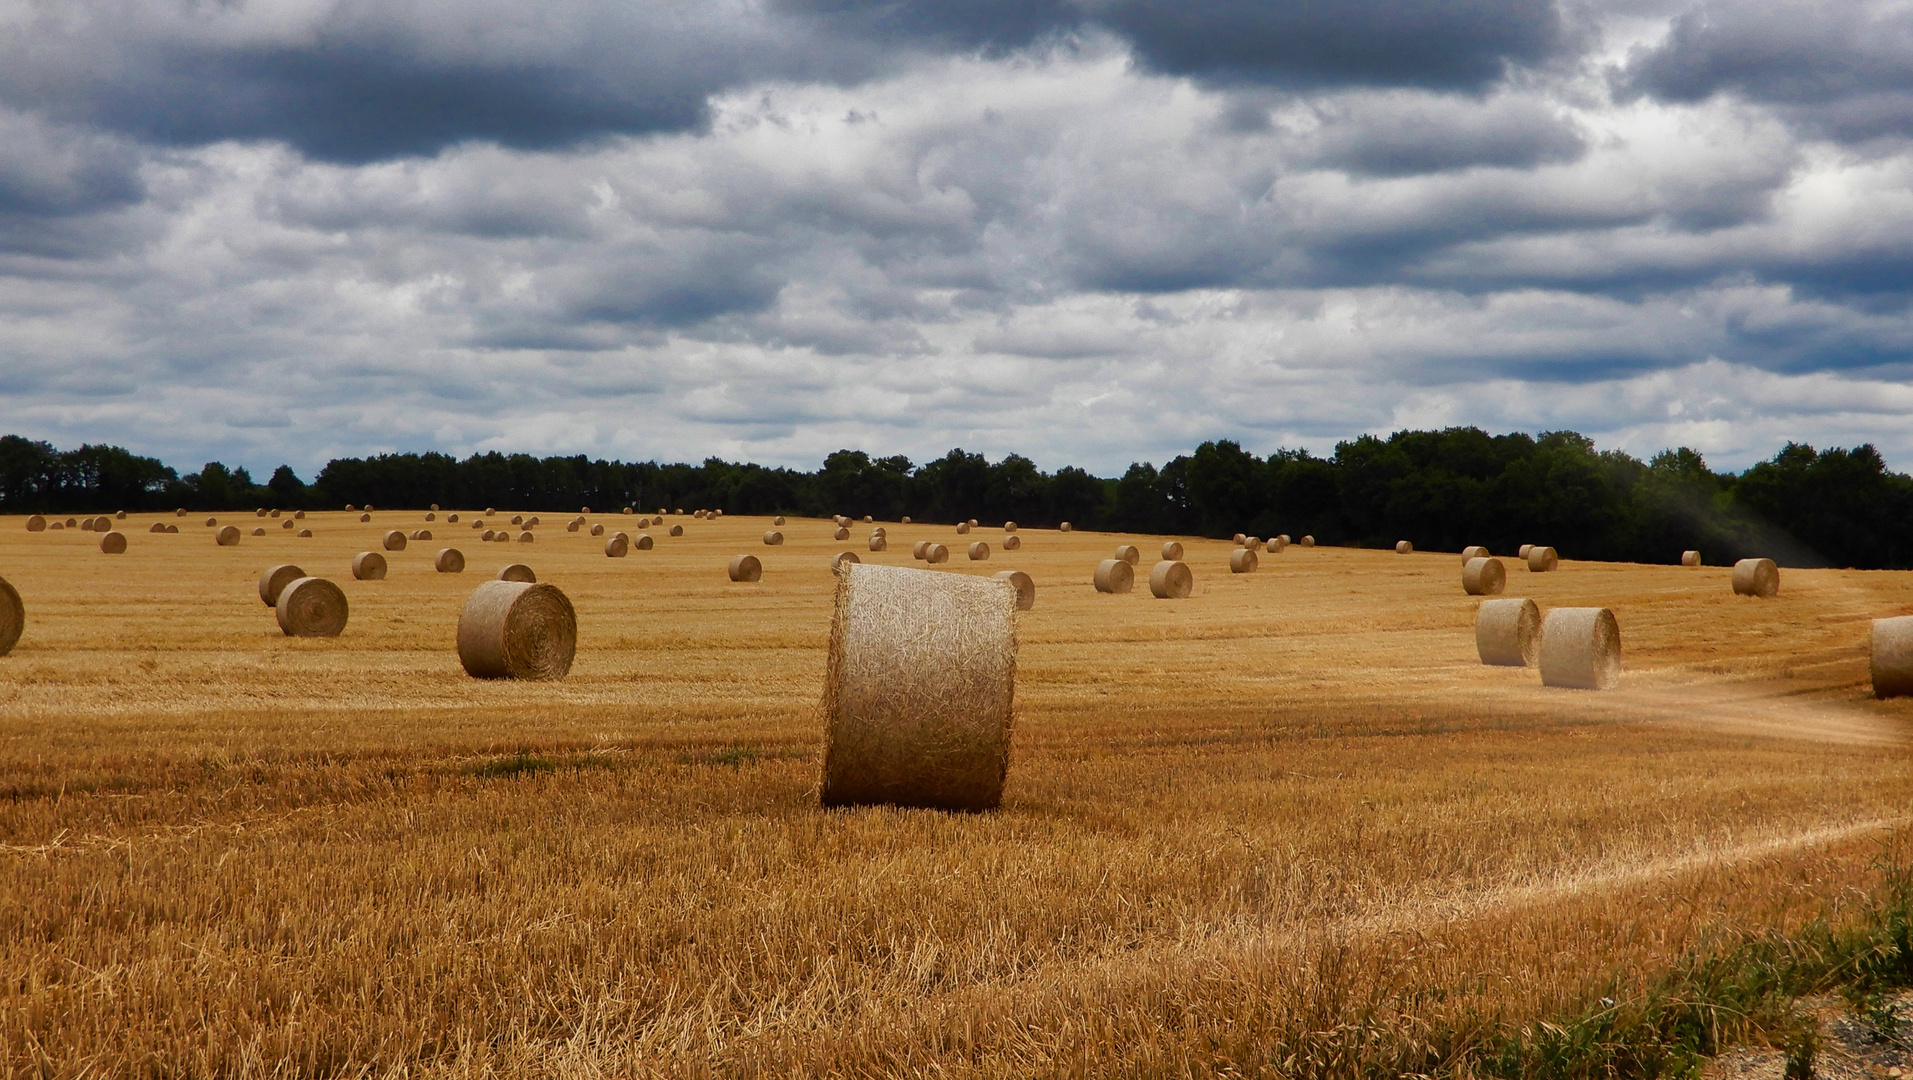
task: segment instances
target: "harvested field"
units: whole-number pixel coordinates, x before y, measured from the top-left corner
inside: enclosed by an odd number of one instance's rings
[[[818,807],[821,692],[839,545],[822,522],[798,521],[776,549],[761,544],[768,518],[673,519],[686,533],[615,560],[586,531],[471,555],[468,575],[437,574],[425,544],[391,553],[385,581],[353,580],[350,560],[424,512],[309,513],[309,540],[277,531],[220,548],[207,530],[152,535],[134,514],[125,555],[102,560],[88,532],[27,532],[24,517],[0,518],[0,574],[22,594],[28,624],[0,675],[0,1056],[13,1074],[888,1076],[1342,1075],[1425,1067],[1441,1038],[1563,1015],[1653,978],[1690,949],[1849,911],[1876,883],[1883,839],[1909,822],[1913,699],[1873,700],[1867,680],[1869,620],[1913,612],[1913,573],[1790,570],[1776,598],[1735,597],[1729,568],[1563,563],[1546,575],[1511,566],[1505,596],[1613,610],[1624,642],[1621,686],[1605,693],[1543,689],[1534,669],[1482,666],[1455,554],[1293,547],[1231,575],[1229,542],[1180,537],[1196,588],[1179,604],[1093,590],[1091,571],[1120,542],[1157,550],[1165,538],[1021,528],[1022,550],[926,573],[1029,572],[1041,601],[1022,614],[1012,764],[1000,811],[978,814]],[[578,615],[577,659],[562,682],[477,681],[460,668],[454,633],[467,595],[514,558],[569,595]],[[286,638],[257,593],[260,570],[289,561],[345,590],[352,620],[338,639]],[[912,567],[911,545],[950,528],[896,525],[898,543],[862,561]],[[731,584],[725,562],[748,549],[765,563],[761,583]]]

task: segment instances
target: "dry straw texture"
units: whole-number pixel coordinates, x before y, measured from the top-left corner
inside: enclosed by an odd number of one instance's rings
[[[1256,549],[1238,548],[1231,552],[1229,559],[1230,573],[1237,574],[1253,573],[1258,567],[1259,561]]]
[[[1605,690],[1618,686],[1620,674],[1621,643],[1617,620],[1609,609],[1592,607],[1562,607],[1549,610],[1542,621],[1539,667],[1543,685],[1562,688]]]
[[[289,583],[280,591],[275,608],[278,623],[286,636],[301,637],[338,637],[347,624],[349,609],[345,593],[336,585],[325,578],[303,577]]]
[[[228,525],[220,528],[216,535],[216,545],[221,546],[237,546],[241,540],[241,532],[237,527]]]
[[[386,559],[378,552],[369,551],[356,554],[351,563],[351,571],[355,580],[370,581],[382,580],[386,577],[388,566]]]
[[[941,564],[947,562],[949,557],[948,547],[940,543],[932,542],[925,548],[924,561],[931,564]]]
[[[781,546],[784,542],[784,535],[779,531],[772,530],[764,533],[762,539],[764,544],[768,546]]]
[[[1699,550],[1687,550],[1682,552],[1680,563],[1683,567],[1697,567],[1701,565],[1701,558]]]
[[[1125,544],[1118,546],[1115,550],[1115,557],[1124,561],[1133,566],[1139,565],[1140,559],[1140,552],[1138,546]]]
[[[1398,540],[1395,546],[1395,552],[1398,554],[1408,554],[1413,552],[1414,548],[1412,542],[1405,540]]]
[[[654,549],[655,543],[653,537],[646,533],[642,533],[633,539],[632,545],[634,550],[646,551]]]
[[[1484,601],[1478,607],[1475,627],[1476,649],[1481,663],[1485,665],[1526,667],[1534,665],[1538,656],[1541,618],[1538,606],[1531,598],[1506,598]]]
[[[94,527],[94,520],[89,517],[82,520],[79,527],[82,531],[93,531]]]
[[[529,543],[534,542],[535,538],[534,534],[529,531],[525,531],[518,534],[517,541],[521,543]]]
[[[283,590],[290,582],[308,576],[302,568],[289,564],[281,564],[268,567],[262,571],[258,580],[258,595],[263,604],[268,607],[276,607],[279,597]]]
[[[415,541],[429,541],[433,539],[433,533],[429,530],[422,529],[416,530],[409,534],[409,539]]]
[[[1020,535],[1013,534],[1005,537],[1002,542],[1003,549],[1007,551],[1013,551],[1020,550],[1022,543]]]
[[[733,556],[727,566],[728,579],[734,582],[749,583],[760,582],[762,575],[762,563],[756,556],[747,554]]]
[[[405,550],[407,543],[407,538],[405,534],[397,530],[392,530],[385,533],[382,544],[384,550],[396,552]]]
[[[1776,595],[1779,588],[1779,571],[1773,560],[1762,558],[1740,559],[1733,568],[1732,583],[1734,594],[1755,597],[1768,598]]]
[[[38,515],[31,515],[26,522],[26,530],[29,532],[41,532],[47,530],[47,521],[44,516]]]
[[[449,574],[461,573],[465,570],[466,560],[461,551],[455,548],[440,549],[435,558],[434,565],[437,572]]]
[[[1102,560],[1096,567],[1093,577],[1093,584],[1098,592],[1112,594],[1127,593],[1132,590],[1134,582],[1134,567],[1128,561],[1118,558]]]
[[[1891,697],[1913,695],[1913,615],[1872,620],[1870,637],[1870,678],[1875,697],[1883,699]],[[0,638],[4,637],[4,614],[0,614]],[[5,642],[0,639],[0,654],[5,652]]]
[[[577,644],[577,618],[569,598],[553,585],[495,579],[481,584],[467,601],[459,617],[456,641],[460,662],[468,674],[484,679],[550,680],[563,678],[571,668]]]
[[[1464,566],[1463,581],[1464,591],[1469,595],[1499,595],[1505,587],[1506,577],[1505,565],[1498,559],[1481,555],[1468,560]]]
[[[1160,559],[1168,561],[1181,560],[1184,556],[1184,545],[1176,541],[1168,541],[1162,544],[1160,551]]]
[[[1020,570],[1003,570],[992,575],[994,579],[1009,584],[1016,592],[1015,610],[1023,611],[1032,610],[1036,592],[1034,582],[1030,575]]]
[[[530,567],[521,563],[513,563],[501,568],[496,576],[496,580],[512,582],[532,583],[536,581],[536,575]]]
[[[879,804],[979,811],[999,806],[1009,763],[1016,670],[1015,589],[996,580],[884,566],[854,565],[840,568],[821,709],[826,736],[820,798],[826,806]]]
[[[1462,555],[1464,563],[1476,558],[1485,558],[1491,556],[1489,551],[1485,546],[1474,545],[1463,548]]]
[[[127,549],[127,536],[115,530],[106,532],[99,540],[99,549],[102,553],[111,554],[123,554]]]
[[[589,535],[593,537],[603,536],[606,530],[602,524],[593,524],[589,530]]]
[[[360,523],[368,523],[371,521],[371,517],[369,513],[362,513],[359,518]]]
[[[985,542],[978,541],[970,544],[967,550],[968,558],[972,561],[985,561],[990,558],[991,552],[989,545]]]
[[[262,537],[268,534],[263,527],[259,527],[252,530],[251,535],[257,537]]]
[[[1166,559],[1155,564],[1150,573],[1149,584],[1153,597],[1167,599],[1183,599],[1189,596],[1193,588],[1193,573],[1184,562]]]
[[[1559,560],[1557,552],[1550,546],[1532,546],[1526,554],[1525,558],[1528,569],[1532,572],[1551,572],[1558,568]]]
[[[629,537],[623,532],[616,532],[606,539],[603,550],[606,556],[612,558],[622,558],[626,557],[630,549]]]
[[[480,533],[481,542],[490,542],[494,540],[497,534],[494,530],[486,529]]]
[[[23,633],[25,620],[24,605],[16,588],[4,578],[0,578],[0,657],[10,653]]]
[[[833,570],[847,563],[860,563],[861,559],[855,552],[846,550],[839,552],[832,557],[830,564]]]

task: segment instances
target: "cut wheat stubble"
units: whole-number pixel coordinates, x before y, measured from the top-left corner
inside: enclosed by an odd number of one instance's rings
[[[1540,612],[1534,601],[1526,598],[1504,598],[1484,601],[1478,607],[1475,628],[1476,643],[1480,662],[1485,665],[1525,667],[1534,665],[1538,655],[1540,624]]]
[[[1465,593],[1469,595],[1498,595],[1504,590],[1506,581],[1506,569],[1500,559],[1484,556],[1476,556],[1465,563],[1462,581]]]
[[[1913,695],[1913,615],[1872,620],[1870,636],[1870,659],[1869,666],[1872,689],[1877,699]],[[0,639],[0,654],[5,652],[5,643]],[[4,636],[4,629],[0,627],[0,637]]]
[[[279,598],[285,587],[293,581],[309,576],[301,567],[289,564],[282,564],[268,567],[262,571],[258,581],[258,594],[263,604],[268,607],[276,607]]]
[[[552,680],[563,678],[569,671],[575,655],[577,635],[576,614],[567,596],[553,585],[519,581],[495,580],[482,583],[466,601],[459,618],[456,641],[460,663],[470,676],[487,679]]]
[[[1777,566],[1773,560],[1764,558],[1748,558],[1737,561],[1733,569],[1732,583],[1734,594],[1762,598],[1771,598],[1777,594],[1780,582]]]
[[[1539,666],[1543,685],[1558,688],[1605,690],[1618,686],[1620,676],[1621,642],[1617,621],[1609,609],[1590,607],[1566,607],[1551,609],[1542,620]]]
[[[1193,575],[1189,567],[1181,561],[1166,559],[1157,563],[1151,570],[1149,581],[1152,596],[1163,599],[1186,599],[1193,590]]]
[[[370,581],[384,580],[389,566],[383,555],[377,552],[361,552],[353,558],[351,565],[352,574],[355,580]]]
[[[1129,593],[1134,587],[1134,566],[1124,559],[1113,558],[1100,561],[1093,574],[1093,584],[1099,593],[1114,594]]]
[[[330,580],[314,577],[302,577],[286,584],[279,593],[275,609],[278,622],[285,636],[302,637],[338,637],[348,622],[349,608],[344,592]]]

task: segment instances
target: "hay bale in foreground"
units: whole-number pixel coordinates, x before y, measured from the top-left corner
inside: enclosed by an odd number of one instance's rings
[[[109,554],[123,554],[127,549],[127,536],[115,530],[106,532],[100,539],[99,548],[102,553]]]
[[[1167,541],[1160,548],[1160,559],[1167,561],[1174,561],[1181,560],[1184,556],[1184,545],[1175,541]]]
[[[1111,594],[1126,593],[1132,591],[1134,580],[1134,568],[1131,563],[1119,558],[1103,559],[1096,567],[1093,577],[1094,586],[1098,592]]]
[[[406,548],[407,542],[406,534],[397,530],[390,530],[384,535],[382,546],[386,551],[402,551]]]
[[[1408,554],[1413,552],[1414,548],[1412,542],[1405,540],[1399,540],[1394,547],[1397,554]]]
[[[846,550],[838,553],[831,560],[831,568],[835,570],[847,563],[861,563],[860,559],[855,552]]]
[[[779,546],[783,544],[784,540],[784,536],[780,531],[772,530],[763,534],[762,540],[765,545],[770,546]]]
[[[445,574],[454,574],[461,573],[465,570],[466,561],[461,551],[455,548],[446,548],[439,551],[435,558],[434,565],[437,572]]]
[[[1527,667],[1537,662],[1541,616],[1534,600],[1523,598],[1507,598],[1483,601],[1478,608],[1475,629],[1478,655],[1483,665]]]
[[[1473,545],[1464,548],[1461,554],[1465,564],[1473,559],[1490,557],[1490,552],[1485,546]]]
[[[1758,558],[1750,558],[1737,561],[1733,570],[1732,586],[1735,594],[1764,598],[1776,596],[1779,586],[1779,575],[1777,566],[1772,559]]]
[[[1872,620],[1870,639],[1870,677],[1876,698],[1913,695],[1913,615]],[[5,640],[0,640],[0,654],[5,652]],[[4,624],[4,614],[0,612],[0,624]],[[4,629],[0,627],[0,639],[4,637]]]
[[[761,581],[762,565],[760,560],[752,555],[745,554],[732,557],[727,567],[728,578],[733,582],[751,583]]]
[[[1181,599],[1189,596],[1193,587],[1193,576],[1189,567],[1181,561],[1166,559],[1158,562],[1152,569],[1149,581],[1151,592],[1156,598]]]
[[[972,542],[967,548],[968,558],[972,561],[985,561],[989,559],[991,554],[989,545],[985,542]]]
[[[1543,686],[1598,690],[1611,689],[1619,683],[1621,642],[1617,622],[1609,608],[1570,607],[1550,609],[1542,622],[1539,666]]]
[[[262,571],[258,581],[258,595],[265,606],[276,607],[280,595],[286,586],[295,580],[309,576],[302,568],[288,563],[269,567]]]
[[[1463,583],[1465,592],[1469,595],[1499,595],[1505,587],[1506,575],[1505,565],[1498,559],[1482,555],[1469,559],[1464,566]]]
[[[17,590],[5,578],[0,578],[0,656],[8,655],[23,633],[25,619],[24,606]]]
[[[1680,565],[1684,567],[1697,567],[1701,565],[1701,558],[1699,550],[1687,550],[1682,552],[1680,559]]]
[[[302,577],[286,584],[279,594],[275,609],[277,619],[285,635],[301,637],[338,637],[348,622],[349,608],[344,592],[330,580],[314,577]]]
[[[1133,567],[1139,565],[1140,555],[1139,549],[1135,546],[1126,544],[1117,546],[1114,553],[1115,558],[1123,560]]]
[[[1002,581],[1012,586],[1016,591],[1015,610],[1024,611],[1032,609],[1035,597],[1035,587],[1032,578],[1025,572],[1018,570],[1004,570],[992,575],[995,580]]]
[[[460,662],[472,677],[550,680],[562,678],[569,670],[575,654],[577,627],[575,611],[564,593],[550,584],[496,580],[482,583],[467,600],[458,623],[456,643]]]
[[[44,516],[35,514],[29,517],[26,522],[26,530],[30,532],[42,532],[47,530],[47,521]]]
[[[1229,563],[1231,573],[1236,574],[1252,573],[1258,569],[1259,559],[1255,549],[1238,548],[1231,552]]]
[[[947,562],[949,555],[947,547],[939,543],[932,542],[925,548],[924,561],[931,564],[939,564]]]
[[[1001,581],[886,566],[841,566],[821,707],[827,739],[820,796],[825,806],[887,804],[959,810],[987,810],[999,805],[1009,759],[1017,644],[1014,621],[1016,590]]]
[[[629,538],[624,532],[615,532],[604,542],[604,554],[610,558],[625,558],[630,550]]]
[[[1012,534],[1005,537],[1002,543],[1003,550],[1009,551],[1020,550],[1022,542],[1019,535]]]
[[[217,546],[237,546],[241,540],[241,532],[237,527],[228,525],[220,528],[216,534],[215,538]]]
[[[534,583],[536,579],[535,574],[529,566],[521,563],[513,563],[501,568],[496,576],[496,580],[512,582]]]
[[[351,564],[352,573],[355,580],[370,581],[383,580],[386,576],[388,567],[387,562],[383,555],[377,552],[362,552],[354,557]]]
[[[1531,546],[1526,556],[1527,568],[1532,572],[1552,572],[1558,568],[1559,559],[1556,550],[1550,546]]]

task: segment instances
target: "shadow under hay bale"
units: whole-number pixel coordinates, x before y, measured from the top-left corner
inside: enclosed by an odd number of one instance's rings
[[[286,586],[295,580],[309,576],[302,568],[288,563],[269,567],[262,571],[258,581],[258,595],[265,606],[276,607],[280,596]]]
[[[287,583],[279,594],[275,608],[280,627],[287,636],[306,637],[335,637],[342,633],[348,621],[349,607],[343,591],[329,580],[315,577],[303,577]]]
[[[457,649],[462,666],[472,677],[554,681],[567,675],[575,654],[577,630],[575,611],[567,597],[553,585],[514,581],[495,580],[482,583],[468,599],[460,615],[457,633]]]
[[[1501,560],[1483,555],[1468,560],[1464,566],[1463,581],[1464,591],[1469,595],[1498,595],[1504,590],[1506,581],[1506,570]]]
[[[1568,607],[1549,610],[1542,622],[1539,666],[1543,686],[1598,690],[1611,689],[1619,684],[1621,642],[1617,622],[1610,609],[1590,607]]]
[[[1771,598],[1777,594],[1780,581],[1777,566],[1772,559],[1758,558],[1749,558],[1737,561],[1733,569],[1732,586],[1735,594],[1762,598]]]
[[[1483,665],[1527,667],[1537,662],[1541,619],[1538,607],[1533,600],[1524,598],[1505,598],[1481,602],[1478,608],[1475,630],[1478,655]]]
[[[1879,698],[1913,695],[1913,615],[1873,620],[1871,625],[1870,642],[1870,676],[1874,695]],[[4,652],[4,644],[0,644],[0,653]]]

